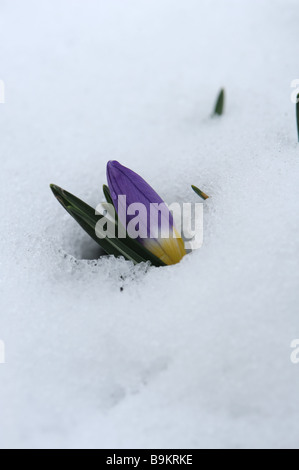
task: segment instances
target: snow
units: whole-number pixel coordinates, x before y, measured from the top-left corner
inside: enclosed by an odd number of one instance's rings
[[[93,448],[299,448],[299,366],[290,362],[292,340],[298,338],[299,156],[291,82],[298,77],[297,46],[299,12],[296,0],[141,0],[25,0],[0,0],[0,79],[5,83],[5,104],[0,104],[1,208],[0,340],[5,344],[5,364],[0,364],[0,448]],[[212,197],[205,203],[203,248],[186,257],[179,265],[163,268],[133,265],[121,259],[99,258],[99,249],[55,201],[48,184],[56,183],[95,206],[101,201],[106,162],[114,158],[142,175],[167,202],[200,202],[189,186],[194,183]],[[226,115],[219,119],[209,119],[217,94],[223,85],[227,93]]]

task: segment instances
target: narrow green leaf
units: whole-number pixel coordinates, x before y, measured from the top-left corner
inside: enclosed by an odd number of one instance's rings
[[[115,227],[116,238],[110,238],[106,237],[102,239],[96,236],[96,226],[99,221],[105,217],[98,214],[97,215],[94,209],[70,193],[55,185],[50,185],[51,189],[54,195],[60,203],[76,221],[88,234],[95,241],[104,249],[106,253],[116,256],[124,256],[127,260],[131,260],[135,263],[150,261],[155,266],[166,266],[161,260],[144,248],[141,244],[127,236],[127,238],[117,238],[117,223]]]
[[[96,223],[101,220],[103,216],[95,214],[95,210],[91,207],[70,193],[54,185],[50,185],[55,196],[61,204],[67,211],[80,225],[108,254],[113,254],[117,256],[123,255],[126,259],[139,263],[146,260],[133,251],[122,242],[116,238],[105,238],[101,239],[96,236]]]
[[[114,215],[116,224],[118,224],[118,215],[114,206],[114,205],[109,188],[108,186],[104,184],[103,187],[103,192],[106,199],[107,203],[111,204],[114,208]]]
[[[95,210],[90,206],[72,194],[59,187],[55,185],[50,185],[50,187],[53,193],[56,198],[65,209],[68,210],[68,207],[76,208],[77,209],[83,213],[88,215],[92,218],[99,217],[95,215]]]
[[[210,197],[198,188],[195,186],[193,185],[191,186],[194,192],[204,200],[210,199],[208,198]]]
[[[96,235],[95,230],[91,228],[89,224],[84,220],[84,217],[82,217],[82,214],[78,214],[78,211],[74,208],[70,208],[68,211],[69,213],[74,219],[89,236],[104,250],[107,254],[116,256],[116,257],[120,256],[120,252],[113,247],[108,243],[107,243],[106,239],[99,239]]]
[[[126,239],[122,243],[121,239],[116,238],[110,238],[106,237],[102,239],[97,237],[95,227],[94,228],[91,226],[89,217],[87,215],[86,217],[75,208],[71,208],[70,211],[71,215],[76,216],[76,218],[84,223],[85,229],[90,236],[109,254],[112,254],[116,256],[124,256],[127,260],[131,260],[136,264],[148,261],[140,256],[134,251],[124,243]],[[79,225],[83,228],[82,224]]]
[[[216,103],[214,113],[214,115],[222,116],[224,112],[225,100],[225,91],[226,90],[222,89],[219,94]]]
[[[107,202],[110,204],[112,204],[114,206],[110,191],[108,186],[107,185],[103,185],[103,192]]]
[[[298,143],[299,141],[299,95],[298,93],[297,98],[296,111],[297,125],[298,139]]]
[[[51,189],[53,193],[56,198],[65,209],[77,222],[88,234],[92,238],[104,249],[107,254],[112,254],[119,257],[119,252],[113,248],[110,244],[105,242],[105,239],[103,240],[98,239],[96,236],[95,228],[98,221],[103,217],[95,214],[95,210],[85,203],[71,194],[59,187],[55,185],[50,185]]]

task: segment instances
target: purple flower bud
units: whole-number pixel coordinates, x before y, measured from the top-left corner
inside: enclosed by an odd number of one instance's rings
[[[174,226],[173,217],[166,204],[154,190],[140,176],[116,161],[110,161],[107,165],[107,176],[108,184],[113,202],[118,215],[119,220],[126,229],[130,237],[134,238],[165,263],[169,265],[178,263],[186,254],[184,243]]]

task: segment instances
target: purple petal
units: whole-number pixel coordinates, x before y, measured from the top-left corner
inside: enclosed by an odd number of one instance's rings
[[[169,227],[173,227],[173,218],[166,205],[162,199],[144,179],[131,170],[123,166],[118,161],[109,161],[107,167],[107,176],[108,184],[113,202],[118,213],[122,224],[126,227],[135,216],[126,215],[124,219],[124,208],[118,207],[118,196],[126,196],[126,210],[131,204],[138,203],[142,203],[145,207],[147,211],[147,220],[144,220],[146,227],[147,238],[157,229],[157,227],[150,227],[150,204],[162,204],[163,212],[167,217]],[[158,214],[158,209],[157,214],[158,228],[161,227],[161,213]]]
[[[137,174],[115,161],[110,161],[107,166],[107,175],[108,183],[112,199],[122,225],[126,228],[129,235],[135,238],[154,254],[161,259],[164,263],[169,265],[179,263],[186,253],[183,240],[175,229],[173,221],[173,217],[167,206],[158,194]],[[136,213],[136,207],[129,207],[134,204],[138,204],[137,210],[140,214]],[[133,215],[127,215],[130,208]],[[138,222],[136,224],[136,215],[137,215]]]

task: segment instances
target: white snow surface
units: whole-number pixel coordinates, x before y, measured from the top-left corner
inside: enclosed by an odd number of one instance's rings
[[[291,363],[291,342],[299,336],[299,255],[299,153],[291,81],[299,77],[298,44],[299,3],[295,0],[7,0],[0,0],[0,77],[5,83],[6,104],[0,104],[1,214],[0,340],[5,342],[6,364],[0,364],[0,448],[299,448],[299,365]],[[106,162],[114,158],[142,175],[167,202],[200,202],[189,186],[194,183],[212,197],[205,203],[203,248],[185,257],[179,265],[160,269],[109,257],[99,258],[98,248],[53,198],[48,183],[58,184],[94,206],[102,200],[101,186],[106,180]],[[226,115],[219,119],[210,118],[217,94],[223,85],[227,93]]]

